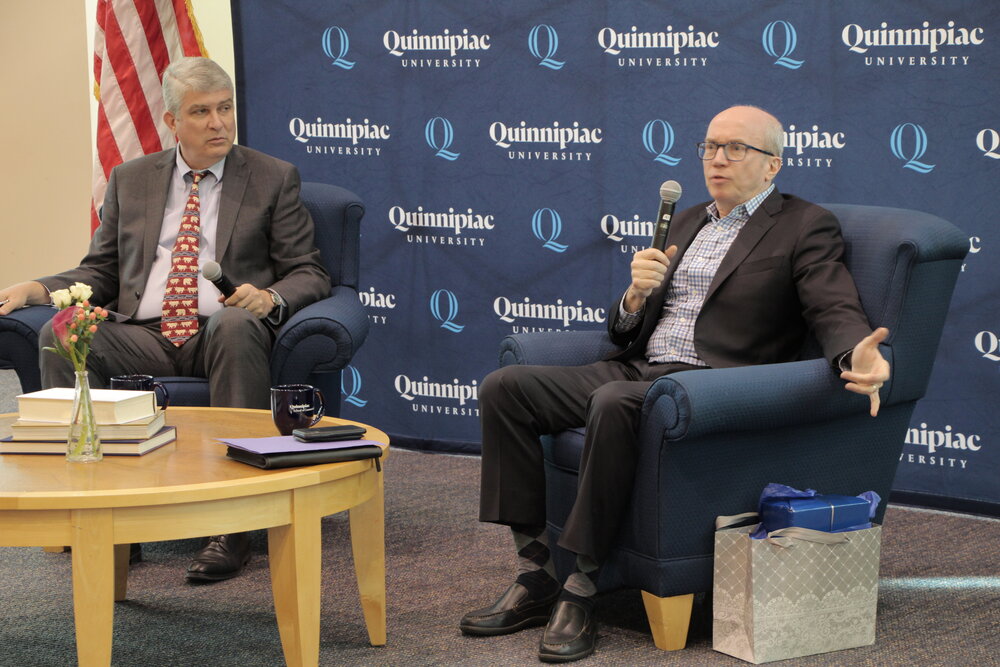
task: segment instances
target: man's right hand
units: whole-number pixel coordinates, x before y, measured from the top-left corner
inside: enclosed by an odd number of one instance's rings
[[[624,305],[628,312],[637,312],[651,292],[662,284],[671,260],[677,253],[677,247],[672,245],[664,252],[654,248],[648,248],[641,250],[634,255],[631,264],[631,270],[632,282],[626,293]]]
[[[47,304],[49,297],[46,288],[40,283],[36,281],[29,281],[10,286],[0,291],[0,316],[7,315],[12,312],[27,305]]]

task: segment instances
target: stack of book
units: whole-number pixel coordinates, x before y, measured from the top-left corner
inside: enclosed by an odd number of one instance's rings
[[[142,455],[176,439],[176,428],[165,425],[165,413],[156,407],[155,392],[141,391],[92,389],[91,392],[103,453],[107,455]],[[18,418],[11,426],[12,435],[0,440],[0,453],[16,454],[33,453],[65,454],[69,434],[74,392],[73,388],[53,388],[18,396]]]

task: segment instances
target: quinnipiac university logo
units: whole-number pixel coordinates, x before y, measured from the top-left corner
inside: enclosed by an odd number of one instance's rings
[[[765,28],[762,35],[762,42],[764,50],[768,55],[776,59],[774,64],[794,70],[799,68],[804,64],[804,60],[796,60],[789,57],[797,46],[797,36],[794,26],[789,22],[782,20],[770,22]],[[783,46],[780,52],[776,47],[776,32],[780,33]]]
[[[453,321],[458,313],[458,300],[454,293],[445,289],[438,289],[431,296],[429,305],[433,317],[441,323],[440,327],[454,333],[459,333],[464,329],[464,325],[457,324]]]
[[[353,366],[349,365],[342,371],[341,380],[341,392],[345,396],[344,401],[347,403],[356,407],[363,407],[367,404],[367,399],[363,399],[358,396],[362,385],[361,373]]]
[[[678,165],[682,158],[671,157],[669,153],[673,148],[675,140],[675,134],[671,124],[661,119],[654,119],[645,124],[642,134],[642,141],[646,151],[653,155],[653,161],[672,167]]]
[[[553,70],[559,70],[565,65],[565,61],[559,61],[552,59],[558,48],[558,35],[556,31],[552,26],[545,24],[540,24],[535,26],[530,30],[528,38],[528,46],[531,54],[540,61],[537,65],[546,67]],[[540,46],[540,37],[542,34],[545,38],[545,46],[544,51]]]
[[[531,224],[533,235],[539,240],[543,242],[542,247],[557,253],[565,252],[569,245],[557,243],[556,239],[561,235],[562,227],[561,217],[557,211],[548,207],[538,209],[533,213]]]
[[[916,171],[922,174],[926,174],[933,170],[936,165],[923,163],[918,160],[925,154],[928,144],[927,135],[924,129],[919,125],[907,122],[897,125],[892,132],[890,138],[890,149],[896,158],[904,161],[903,167]],[[912,134],[912,141],[908,138]]]
[[[322,36],[322,47],[325,54],[332,60],[332,64],[343,69],[348,70],[352,69],[356,63],[345,59],[349,49],[349,38],[346,30],[338,26],[331,26],[325,29]]]
[[[436,151],[435,156],[440,157],[449,161],[455,161],[460,155],[460,153],[452,152],[448,150],[454,141],[454,130],[452,125],[448,119],[441,117],[433,117],[425,124],[425,139],[427,144]],[[440,141],[437,139],[440,133]]]

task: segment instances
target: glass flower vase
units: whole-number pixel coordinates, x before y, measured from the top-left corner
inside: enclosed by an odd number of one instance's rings
[[[100,461],[103,457],[97,422],[95,420],[93,404],[87,371],[75,371],[74,399],[71,416],[66,458],[71,462],[89,462]]]

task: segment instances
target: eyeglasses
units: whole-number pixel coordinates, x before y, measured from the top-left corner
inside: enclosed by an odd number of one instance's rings
[[[723,148],[725,156],[730,161],[742,161],[746,156],[748,148],[754,150],[769,156],[776,157],[774,153],[756,147],[745,143],[737,142],[732,142],[721,144],[713,142],[699,142],[697,145],[699,157],[703,160],[710,160],[714,159],[719,148]]]

